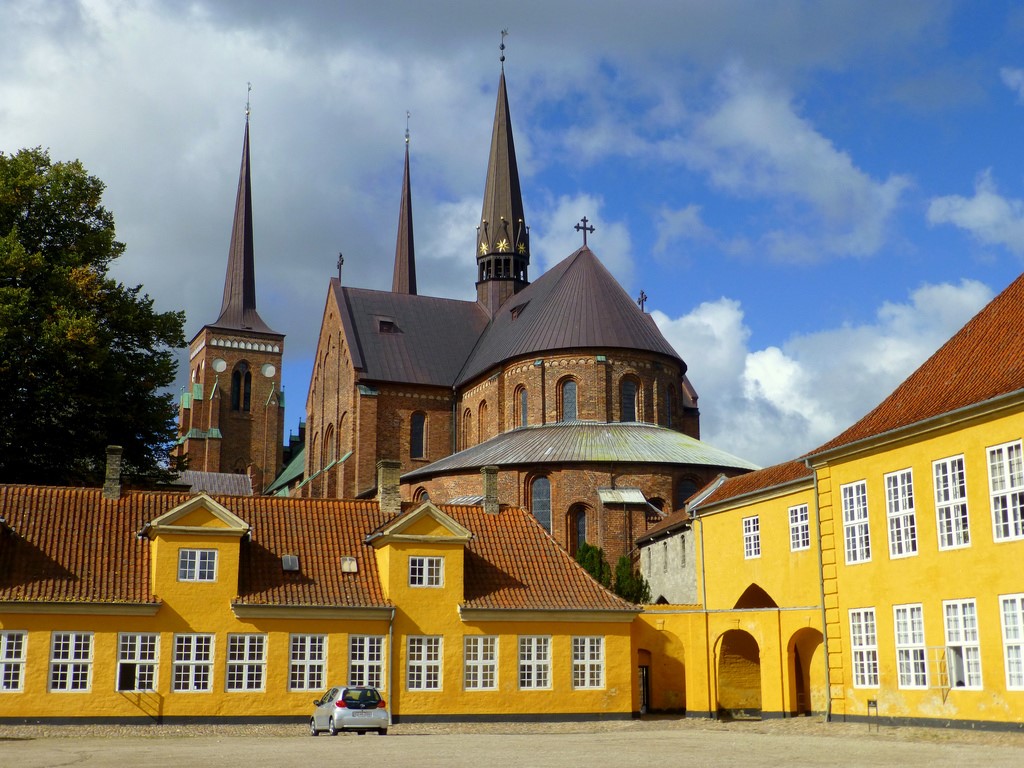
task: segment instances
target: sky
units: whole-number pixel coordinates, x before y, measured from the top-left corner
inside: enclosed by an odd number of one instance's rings
[[[475,296],[475,244],[498,80],[500,32],[507,29],[504,65],[531,246],[533,279],[582,245],[574,225],[585,215],[595,227],[588,244],[631,295],[647,294],[646,307],[685,362],[700,399],[702,440],[763,466],[784,461],[819,446],[869,411],[1022,270],[1024,249],[1024,7],[1010,2],[827,0],[652,0],[387,2],[0,0],[0,152],[41,145],[56,160],[77,160],[106,183],[105,202],[127,247],[111,276],[150,294],[159,310],[185,309],[188,339],[219,315],[245,120],[249,100],[258,311],[285,340],[286,431],[298,431],[329,281],[343,252],[345,285],[390,289],[407,125],[409,130],[418,293],[469,300]]]

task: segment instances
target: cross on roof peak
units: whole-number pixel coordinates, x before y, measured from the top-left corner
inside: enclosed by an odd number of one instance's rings
[[[575,231],[583,231],[583,246],[587,247],[587,238],[588,232],[592,234],[595,230],[593,225],[588,226],[589,220],[585,215],[574,227]]]

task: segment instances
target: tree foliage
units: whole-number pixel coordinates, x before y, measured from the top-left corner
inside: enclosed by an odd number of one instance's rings
[[[649,584],[640,572],[634,569],[631,559],[628,555],[623,555],[618,560],[615,567],[613,591],[619,596],[633,603],[640,604],[651,603],[651,594]]]
[[[111,263],[123,254],[124,245],[116,240],[113,215],[101,205],[104,183],[86,172],[80,162],[51,162],[47,151],[37,148],[0,156],[0,380],[6,384],[0,403],[0,482],[91,485],[102,479],[107,444],[123,446],[123,472],[135,476],[159,475],[175,432],[175,408],[172,394],[160,392],[173,382],[177,367],[173,349],[184,345],[184,312],[155,312],[150,296],[107,277]]]
[[[588,543],[584,543],[579,546],[576,555],[576,560],[598,583],[607,588],[611,588],[612,573],[609,565],[605,559],[603,550]]]

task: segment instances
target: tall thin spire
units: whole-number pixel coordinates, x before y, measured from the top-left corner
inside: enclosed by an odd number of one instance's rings
[[[251,185],[249,151],[249,104],[247,98],[245,130],[240,172],[221,310],[218,319],[213,325],[217,327],[274,333],[263,321],[257,313],[256,306]]]
[[[504,68],[504,41],[507,31],[503,30],[501,48],[502,69],[499,83],[481,217],[477,235],[477,277],[478,299],[492,315],[506,299],[527,285],[530,252],[529,241],[529,229],[525,221],[506,87]]]
[[[393,293],[417,294],[410,177],[409,131],[408,124],[409,113],[407,111],[407,126],[405,134],[405,157],[404,174],[400,207],[392,289]]]

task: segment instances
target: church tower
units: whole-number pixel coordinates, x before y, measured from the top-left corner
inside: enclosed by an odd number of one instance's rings
[[[507,299],[529,284],[528,269],[530,259],[529,229],[525,221],[506,87],[502,52],[502,69],[499,84],[481,218],[477,233],[477,299],[492,317]]]
[[[398,229],[392,288],[392,292],[416,295],[417,293],[410,177],[409,140],[409,132],[407,127],[405,138],[405,160]]]
[[[249,118],[247,109],[241,165],[221,311],[216,321],[203,327],[190,343],[190,389],[183,395],[179,417],[179,441],[174,456],[187,457],[187,469],[199,471],[250,474],[254,493],[259,494],[278,474],[283,460],[284,399],[281,389],[281,366],[285,336],[269,328],[259,315],[256,306],[249,143]]]

